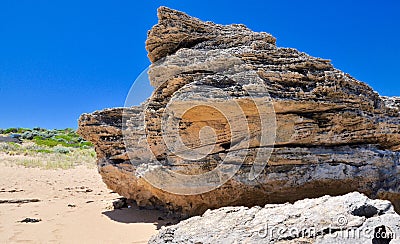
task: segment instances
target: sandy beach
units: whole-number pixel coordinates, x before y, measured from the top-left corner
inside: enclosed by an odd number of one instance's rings
[[[169,222],[160,211],[152,210],[142,210],[131,204],[128,208],[114,209],[112,202],[121,197],[119,195],[110,191],[102,181],[95,167],[79,166],[71,169],[61,170],[48,170],[37,168],[27,168],[20,166],[0,165],[0,219],[0,243],[146,243],[151,236],[156,233],[157,229]],[[17,202],[23,200],[31,201],[35,199],[39,202],[17,203],[8,203],[4,201]],[[20,222],[27,218],[41,220],[38,222]]]

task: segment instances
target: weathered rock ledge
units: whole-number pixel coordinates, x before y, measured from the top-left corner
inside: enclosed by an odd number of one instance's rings
[[[340,243],[344,244],[387,243],[400,243],[400,216],[396,214],[389,201],[377,200],[370,200],[365,195],[355,192],[342,196],[334,197],[326,196],[315,199],[306,199],[298,201],[293,204],[269,205],[263,207],[226,207],[215,210],[208,210],[205,214],[185,220],[176,225],[162,228],[158,234],[152,237],[149,243],[153,244],[160,243],[169,243],[173,244],[184,243],[200,243],[204,244],[213,243],[298,243]]]
[[[149,31],[146,45],[152,65],[149,72],[150,82],[155,89],[152,96],[139,107],[110,109],[82,115],[79,121],[79,133],[95,145],[98,158],[99,171],[109,188],[128,198],[136,200],[140,206],[154,207],[188,215],[203,214],[206,210],[227,206],[262,206],[268,203],[292,202],[301,199],[326,195],[340,195],[355,191],[361,192],[372,198],[389,199],[400,211],[400,125],[398,99],[382,98],[369,86],[334,68],[329,60],[313,57],[291,48],[276,48],[275,39],[270,34],[253,32],[242,25],[219,25],[209,22],[204,22],[177,11],[162,7],[158,11],[159,22]],[[243,164],[235,176],[217,189],[197,195],[180,195],[156,188],[142,177],[155,160],[171,171],[194,175],[212,170],[232,152],[245,156]],[[165,141],[176,141],[177,134],[162,132],[163,125],[171,129],[175,123],[179,124],[179,135],[187,148],[200,151],[207,150],[211,144],[203,143],[201,135],[203,127],[214,128],[215,137],[206,133],[206,139],[213,141],[210,153],[196,160],[180,157],[172,152]],[[268,128],[273,128],[274,143],[262,141],[263,133],[267,133],[260,121],[263,116],[273,120]],[[250,180],[248,176],[254,167],[256,157],[267,166],[255,180]],[[255,104],[260,101],[268,102],[274,109],[263,114],[257,110]],[[163,113],[169,109],[174,111],[167,122],[163,123]],[[258,155],[259,150],[270,148],[272,154]],[[239,163],[234,160],[224,163],[233,167]],[[240,125],[241,117],[246,118],[246,125]],[[191,110],[184,111],[188,106],[192,106]],[[203,103],[208,106],[196,106]]]
[[[390,108],[396,109],[400,109],[400,97],[392,97],[382,96],[384,97],[380,97],[384,100],[386,106]]]

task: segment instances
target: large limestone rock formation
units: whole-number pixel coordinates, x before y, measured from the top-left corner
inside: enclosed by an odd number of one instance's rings
[[[180,12],[161,7],[158,12],[159,22],[149,31],[146,46],[149,58],[152,62],[149,72],[150,81],[155,90],[150,98],[139,107],[110,109],[82,115],[79,121],[79,132],[85,139],[94,143],[98,157],[99,171],[109,188],[128,198],[136,200],[140,206],[150,206],[190,215],[205,213],[206,209],[228,206],[262,206],[268,203],[291,202],[309,197],[319,197],[326,194],[339,195],[354,191],[362,192],[372,198],[390,199],[398,210],[400,206],[400,125],[398,100],[387,98],[383,99],[367,85],[334,68],[329,60],[313,57],[291,48],[278,48],[271,34],[254,32],[242,25],[219,25],[194,18]],[[213,171],[223,160],[224,166],[204,184],[204,191],[193,191],[193,184],[202,187],[200,183],[168,184],[172,172],[179,172],[193,177]],[[216,189],[207,192],[208,187],[219,180],[224,184]],[[222,173],[225,169],[238,171],[231,179]],[[164,165],[156,175],[150,173],[161,167],[157,163]]]
[[[371,243],[375,244],[382,243],[400,243],[400,216],[394,212],[390,202],[381,200],[371,200],[359,193],[350,193],[344,196],[334,197],[326,196],[316,199],[307,199],[298,201],[293,204],[267,205],[263,208],[258,206],[253,208],[241,207],[226,207],[215,210],[209,210],[202,216],[193,217],[176,225],[162,228],[158,234],[152,237],[149,243],[153,244],[160,243],[169,243],[173,244],[182,243],[279,243],[305,243],[360,244]]]

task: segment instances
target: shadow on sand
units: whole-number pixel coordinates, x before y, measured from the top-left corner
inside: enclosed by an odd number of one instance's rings
[[[134,204],[129,204],[127,208],[116,209],[108,211],[104,211],[103,214],[112,220],[118,222],[127,224],[132,223],[152,223],[157,226],[157,229],[160,229],[162,226],[166,226],[178,223],[180,221],[175,218],[167,218],[163,212],[158,210],[153,210],[143,209]]]

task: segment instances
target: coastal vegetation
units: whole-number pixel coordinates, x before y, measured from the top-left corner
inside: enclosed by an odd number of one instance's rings
[[[79,165],[85,165],[91,167],[95,167],[96,154],[92,144],[86,141],[77,134],[75,130],[70,128],[64,129],[56,129],[50,130],[42,128],[9,128],[0,130],[0,158],[2,162],[8,165],[19,165],[27,167],[37,167],[47,169],[65,169],[72,168]],[[12,138],[14,141],[1,140]]]

